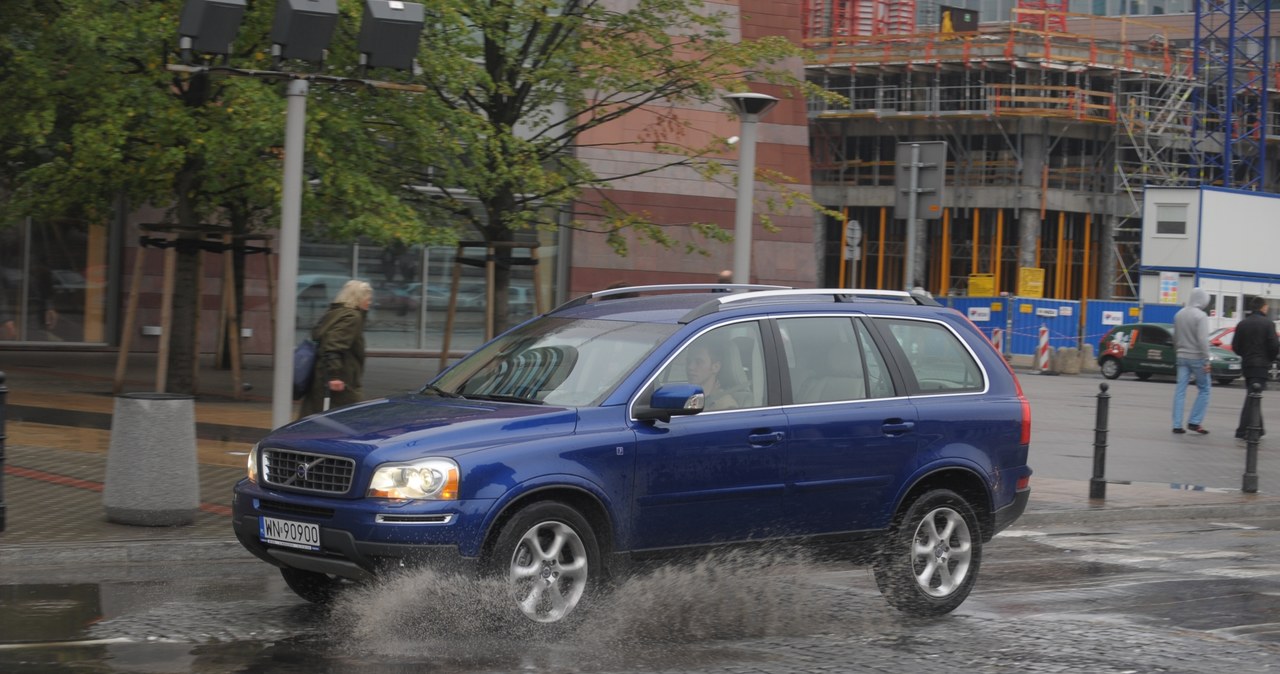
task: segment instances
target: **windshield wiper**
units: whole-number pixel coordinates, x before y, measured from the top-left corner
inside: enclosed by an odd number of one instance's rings
[[[433,384],[428,384],[422,388],[420,392],[427,392],[434,393],[445,398],[461,398],[464,396],[451,392],[447,391]]]
[[[473,394],[465,397],[470,400],[481,400],[541,405],[545,403],[540,400],[509,395],[487,394],[477,395]]]

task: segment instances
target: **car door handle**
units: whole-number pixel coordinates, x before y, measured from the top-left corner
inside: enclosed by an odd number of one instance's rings
[[[914,421],[908,421],[896,419],[886,420],[882,425],[882,432],[886,435],[895,436],[905,434],[913,430],[915,425]]]
[[[761,432],[753,433],[748,436],[748,442],[754,446],[770,446],[782,441],[784,437],[783,433],[779,431],[777,432]]]

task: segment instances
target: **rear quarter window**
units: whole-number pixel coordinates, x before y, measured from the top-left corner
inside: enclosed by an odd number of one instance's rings
[[[916,395],[943,394],[982,391],[986,388],[983,372],[970,351],[958,335],[943,323],[923,320],[879,318],[874,320],[903,368],[903,372],[910,393]]]

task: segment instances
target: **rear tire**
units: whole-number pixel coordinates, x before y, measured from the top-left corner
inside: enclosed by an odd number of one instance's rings
[[[506,581],[514,608],[528,620],[539,623],[562,623],[582,614],[582,606],[603,576],[597,539],[588,521],[576,510],[560,502],[548,501],[533,504],[517,512],[502,528],[495,541],[489,562],[490,572]]]
[[[1117,379],[1122,373],[1118,359],[1111,357],[1103,359],[1100,363],[1100,369],[1103,376],[1108,379]]]
[[[906,509],[873,566],[877,585],[888,603],[903,612],[926,617],[946,614],[962,604],[975,584],[981,562],[982,536],[973,510],[961,495],[949,490],[935,489],[922,494]]]
[[[281,574],[289,588],[300,597],[310,602],[318,604],[327,604],[335,598],[345,582],[341,577],[293,568],[285,567],[280,569]]]

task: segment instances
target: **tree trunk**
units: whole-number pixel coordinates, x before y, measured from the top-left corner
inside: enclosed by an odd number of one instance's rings
[[[170,348],[166,384],[166,392],[192,394],[197,393],[194,373],[198,357],[196,350],[196,331],[198,327],[199,296],[200,252],[197,241],[183,236],[180,240],[181,244],[177,248],[177,262],[173,300],[173,314],[170,339]]]

